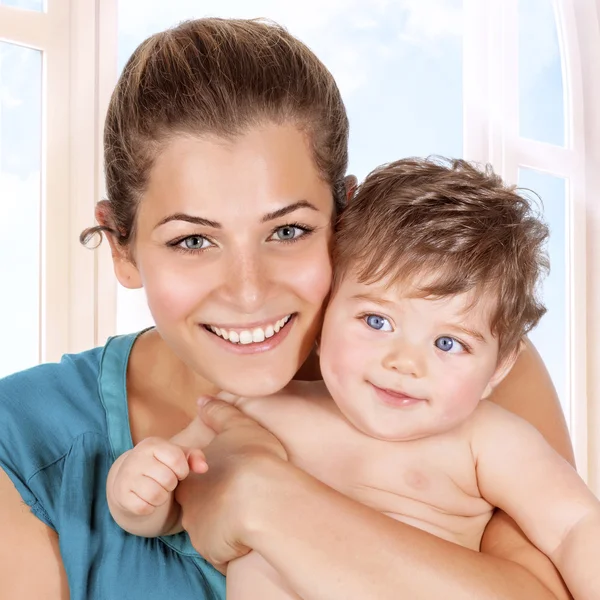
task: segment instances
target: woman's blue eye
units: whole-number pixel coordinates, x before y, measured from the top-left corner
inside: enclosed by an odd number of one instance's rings
[[[465,348],[463,344],[455,339],[451,337],[447,336],[443,336],[436,339],[435,344],[436,347],[444,352],[451,353],[457,353],[464,352]]]
[[[393,330],[389,320],[384,317],[375,314],[365,315],[365,321],[370,328],[380,331],[391,331]]]
[[[291,225],[286,225],[276,229],[270,239],[277,241],[292,241],[301,237],[306,234],[306,230],[300,227]]]
[[[177,244],[181,249],[193,251],[198,250],[202,250],[209,247],[210,243],[205,237],[197,235],[192,235],[194,236],[189,236],[182,240]]]

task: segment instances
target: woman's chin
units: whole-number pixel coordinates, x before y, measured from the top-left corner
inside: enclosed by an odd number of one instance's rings
[[[270,376],[262,370],[255,373],[250,372],[238,375],[234,380],[222,381],[220,388],[236,396],[251,397],[258,397],[271,395],[277,393],[287,386],[294,376],[298,367],[292,366],[284,369],[280,368],[276,375]]]

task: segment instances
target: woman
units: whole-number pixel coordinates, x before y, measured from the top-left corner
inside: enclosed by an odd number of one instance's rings
[[[196,413],[196,398],[224,389],[246,395],[274,393],[304,368],[303,376],[318,376],[309,362],[331,278],[330,252],[333,219],[345,202],[348,122],[339,93],[328,71],[309,50],[283,30],[263,23],[204,19],[187,23],[146,40],[131,57],[111,99],[105,130],[105,157],[108,197],[95,211],[100,225],[84,234],[105,231],[111,246],[116,275],[124,287],[144,287],[157,329],[108,341],[107,345],[0,381],[0,522],[3,533],[0,598],[180,598],[222,598],[223,577],[195,553],[186,535],[150,540],[125,534],[110,519],[104,495],[107,469],[118,455],[148,436],[169,437],[184,427]],[[213,400],[201,408],[204,419],[219,433],[206,452],[211,471],[202,478],[189,478],[178,490],[186,528],[195,547],[217,567],[253,548],[261,553],[303,598],[568,598],[550,563],[500,514],[493,519],[484,537],[482,553],[470,552],[388,518],[343,497],[286,462],[284,450],[274,437],[230,406]],[[534,423],[567,458],[572,459],[566,430],[547,374],[534,348],[527,348],[495,400]],[[199,485],[205,489],[201,515],[193,499]]]

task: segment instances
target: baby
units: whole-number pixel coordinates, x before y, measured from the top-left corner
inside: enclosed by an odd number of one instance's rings
[[[489,170],[482,172],[464,161],[406,159],[380,167],[368,176],[341,217],[337,234],[334,283],[320,342],[320,363],[324,382],[293,382],[280,393],[270,397],[236,399],[236,405],[279,437],[293,463],[342,493],[384,514],[476,551],[495,506],[504,510],[557,566],[575,599],[600,598],[600,576],[594,560],[600,555],[600,504],[570,465],[559,456],[530,424],[486,399],[515,363],[525,335],[546,311],[535,296],[541,275],[548,268],[544,250],[548,230],[535,216],[529,203]],[[201,455],[184,449],[205,447],[215,434],[197,418],[188,428],[161,446],[160,454],[143,442],[119,458],[112,467],[107,488],[112,515],[123,528],[138,535],[159,536],[182,530],[171,486],[160,485],[165,466],[182,479],[190,468],[200,473],[207,468]],[[228,599],[282,599],[295,597],[273,569],[255,551],[228,565]],[[149,493],[141,481],[155,480],[160,494]]]

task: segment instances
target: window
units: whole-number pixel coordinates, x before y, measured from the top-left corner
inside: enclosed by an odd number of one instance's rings
[[[600,352],[594,343],[600,334],[600,203],[596,201],[600,180],[600,130],[597,111],[600,104],[600,75],[594,67],[600,54],[600,7],[597,0],[396,0],[383,3],[306,1],[298,5],[265,0],[220,2],[116,0],[69,2],[62,0],[0,0],[0,255],[0,275],[10,291],[1,299],[0,324],[11,344],[0,348],[0,375],[105,341],[109,334],[138,329],[152,322],[142,294],[116,288],[106,243],[97,254],[79,247],[78,233],[93,222],[93,204],[103,196],[101,146],[102,118],[118,72],[136,45],[148,35],[184,19],[206,15],[271,18],[282,23],[314,49],[337,77],[351,117],[350,168],[360,179],[375,165],[401,156],[439,154],[492,163],[503,178],[540,193],[551,230],[550,252],[554,268],[543,289],[549,311],[532,337],[548,365],[560,395],[574,441],[579,469],[598,493],[600,486],[600,404],[590,399],[600,397]]]
[[[586,145],[590,143],[583,121],[585,113],[584,92],[576,26],[585,31],[582,16],[575,13],[574,3],[560,0],[494,0],[484,3],[473,0],[465,0],[469,5],[470,22],[466,29],[465,88],[469,90],[465,108],[466,157],[490,162],[506,180],[535,190],[541,196],[551,232],[549,250],[554,268],[544,287],[544,298],[549,310],[539,327],[531,336],[548,366],[560,396],[574,444],[579,468],[585,478],[588,474],[588,410],[586,364],[586,330],[593,316],[586,314],[587,282],[586,260],[594,254],[586,244],[586,212],[591,209],[591,195],[586,170]]]
[[[1,349],[0,376],[8,374],[37,364],[40,358],[40,283],[41,261],[40,249],[41,213],[42,61],[42,56],[39,50],[0,41],[0,187],[2,191],[2,218],[0,222],[0,257],[12,257],[0,263],[0,275],[4,289],[11,292],[4,294],[0,316],[0,328],[3,332],[3,339],[11,341]]]
[[[67,308],[63,302],[68,282],[64,276],[69,265],[65,262],[67,207],[63,199],[65,187],[68,193],[68,181],[62,178],[68,158],[66,143],[68,108],[60,96],[64,89],[59,74],[68,62],[68,46],[64,46],[64,12],[59,1],[53,0],[48,3],[48,12],[43,12],[43,3],[35,0],[3,0],[0,4],[0,181],[2,218],[0,222],[0,255],[1,275],[8,291],[3,297],[0,321],[6,342],[0,349],[0,375],[34,365],[39,361],[57,359],[67,346],[68,340]]]
[[[93,222],[94,205],[100,195],[101,177],[99,134],[103,125],[99,115],[106,105],[105,89],[114,87],[116,67],[110,68],[111,57],[117,56],[108,47],[99,52],[99,36],[107,37],[111,18],[109,2],[104,2],[101,19],[94,2],[66,2],[62,0],[0,0],[0,273],[3,293],[0,299],[0,324],[5,342],[0,348],[0,376],[43,362],[59,360],[62,354],[85,349],[95,345],[99,333],[114,332],[114,321],[105,327],[107,312],[97,311],[96,297],[106,298],[99,302],[105,308],[113,304],[114,285],[108,284],[106,253],[96,255],[79,246],[78,233]],[[116,15],[111,30],[116,31]]]

